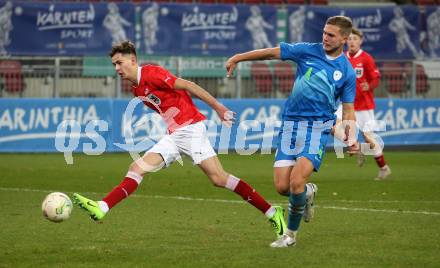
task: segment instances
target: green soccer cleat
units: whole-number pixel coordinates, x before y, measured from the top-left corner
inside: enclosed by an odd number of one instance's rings
[[[274,207],[276,211],[274,215],[269,219],[269,221],[273,226],[276,232],[277,236],[278,237],[282,236],[284,233],[286,229],[286,224],[284,218],[284,210],[282,207],[278,206],[274,206]]]
[[[73,202],[78,205],[82,209],[87,211],[92,219],[95,221],[101,221],[105,214],[100,208],[97,202],[80,195],[74,192],[73,197]]]

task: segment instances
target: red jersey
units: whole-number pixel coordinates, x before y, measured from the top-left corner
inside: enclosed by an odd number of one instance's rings
[[[159,113],[168,126],[169,133],[171,133],[177,129],[187,125],[193,124],[206,119],[204,115],[199,112],[188,92],[185,90],[174,89],[174,84],[177,78],[167,70],[157,65],[146,65],[138,68],[138,85],[132,87],[132,91],[135,96],[141,98],[145,105]]]
[[[346,55],[355,71],[356,75],[356,94],[355,98],[354,107],[356,111],[365,110],[371,110],[375,108],[374,97],[374,89],[378,86],[380,77],[380,73],[376,66],[375,62],[371,55],[361,49],[354,55],[352,57],[347,50]],[[366,82],[369,84],[369,90],[365,91],[361,89],[361,84],[361,83]]]

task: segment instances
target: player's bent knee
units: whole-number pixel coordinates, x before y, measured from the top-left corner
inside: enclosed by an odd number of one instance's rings
[[[284,172],[280,172],[280,170],[276,170],[274,174],[274,185],[277,192],[282,195],[288,196],[290,192],[290,182],[289,178],[290,170]]]
[[[287,183],[283,183],[279,181],[275,181],[274,183],[276,191],[280,194],[286,196],[288,196],[290,192],[289,184]]]
[[[305,190],[304,189],[306,183],[306,179],[304,178],[295,178],[290,181],[290,192],[297,194],[301,193]]]
[[[136,161],[131,163],[128,170],[129,172],[133,172],[143,176],[143,175],[148,172],[146,171],[141,167],[140,167]]]

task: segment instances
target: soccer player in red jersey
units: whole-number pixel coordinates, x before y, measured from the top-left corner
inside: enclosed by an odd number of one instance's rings
[[[372,133],[376,125],[375,122],[374,110],[375,106],[374,97],[374,89],[378,87],[380,78],[380,73],[376,66],[375,62],[371,55],[361,49],[363,34],[360,30],[353,28],[351,33],[347,41],[348,51],[345,53],[356,73],[356,95],[354,105],[357,124],[362,132],[365,140],[374,151],[374,156],[379,169],[379,173],[375,180],[383,180],[391,174],[391,170],[385,161],[381,146],[376,142]],[[359,152],[358,165],[362,166],[365,160],[365,155]],[[341,112],[340,109],[336,112],[338,119],[341,118]]]
[[[285,228],[285,224],[282,208],[270,204],[253,188],[243,180],[238,178],[224,170],[208,139],[206,127],[203,122],[206,118],[193,103],[190,94],[199,98],[210,106],[227,126],[233,123],[233,113],[220,103],[204,89],[192,82],[175,76],[162,67],[155,65],[138,66],[135,47],[131,42],[125,41],[118,45],[113,46],[110,55],[116,71],[120,77],[133,83],[132,91],[135,96],[139,98],[150,108],[159,113],[168,126],[168,133],[142,156],[131,164],[123,181],[117,186],[100,201],[91,200],[76,193],[73,196],[74,202],[87,211],[95,221],[100,221],[111,208],[135,191],[146,173],[155,171],[163,167],[168,166],[180,158],[181,153],[189,156],[195,164],[199,166],[215,186],[226,188],[236,193],[267,216],[275,228],[278,235],[283,235]]]

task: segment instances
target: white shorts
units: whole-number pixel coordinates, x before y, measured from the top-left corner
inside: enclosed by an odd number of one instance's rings
[[[170,165],[175,161],[181,158],[181,152],[191,158],[194,164],[199,164],[204,160],[216,155],[216,154],[209,141],[205,124],[201,122],[199,122],[178,129],[171,134],[166,135],[148,151],[144,154],[151,152],[160,154],[163,158],[166,166]]]
[[[378,130],[374,114],[374,110],[372,109],[370,110],[355,111],[356,121],[356,123],[359,128],[362,132],[372,132],[376,130]],[[338,119],[342,120],[342,105],[340,105],[335,113]]]

